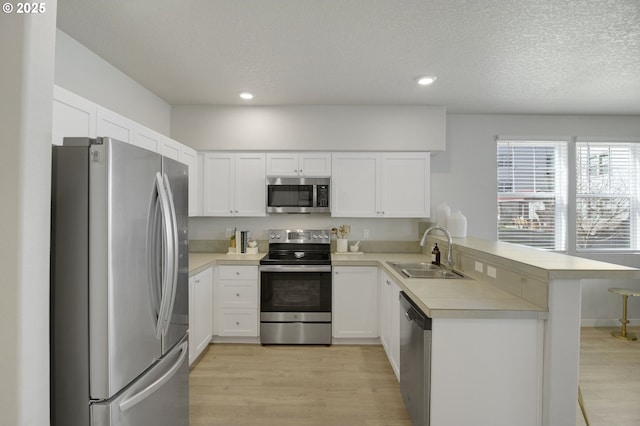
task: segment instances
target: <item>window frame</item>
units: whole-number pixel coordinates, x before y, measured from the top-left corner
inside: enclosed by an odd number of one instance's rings
[[[638,192],[640,188],[640,140],[636,139],[614,138],[597,138],[575,137],[575,172],[572,182],[575,188],[574,205],[574,216],[576,224],[576,228],[573,234],[573,245],[576,253],[589,254],[599,253],[612,254],[637,253],[640,249],[640,202]],[[624,198],[629,200],[628,247],[602,247],[581,247],[578,225],[578,213],[579,200],[590,199],[610,199],[613,198]],[[629,148],[630,161],[629,168],[626,172],[629,182],[624,183],[630,187],[624,195],[604,192],[596,192],[581,194],[578,187],[579,175],[579,162],[578,153],[580,145],[586,145],[602,149],[605,145],[609,147],[609,155],[607,167],[608,180],[613,172],[615,158],[611,159],[610,146],[625,146]],[[601,158],[598,158],[597,171],[603,172]],[[592,171],[591,157],[589,157],[588,172]],[[598,176],[604,176],[601,172]]]
[[[497,219],[496,236],[497,240],[534,247],[549,251],[566,252],[568,244],[567,232],[568,203],[568,153],[570,138],[562,137],[557,138],[519,137],[497,136],[496,141],[496,155],[497,185],[496,191],[497,197],[497,209],[498,215]],[[554,186],[553,191],[500,191],[501,183],[500,177],[501,173],[499,150],[502,144],[503,147],[516,146],[537,148],[554,147]],[[514,241],[519,237],[525,237],[525,232],[521,236],[514,232],[514,237],[511,242],[501,237],[500,210],[500,198],[513,197],[529,204],[530,209],[532,202],[527,200],[554,198],[553,247],[538,246]],[[534,182],[536,173],[544,173],[544,167],[534,171],[530,181]],[[540,244],[544,244],[544,234],[540,234]]]

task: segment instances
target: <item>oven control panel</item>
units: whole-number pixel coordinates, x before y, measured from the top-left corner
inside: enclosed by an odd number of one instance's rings
[[[274,230],[272,229],[268,231],[269,243],[286,243],[309,244],[321,244],[323,243],[330,244],[331,236],[330,230]]]

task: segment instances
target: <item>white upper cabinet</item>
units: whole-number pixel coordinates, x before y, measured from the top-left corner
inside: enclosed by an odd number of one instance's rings
[[[134,144],[136,127],[136,123],[118,114],[100,106],[97,106],[97,135],[101,137],[110,137],[128,143]]]
[[[332,158],[332,217],[370,217],[413,218],[428,217],[430,209],[430,154],[425,152],[409,152],[405,153],[334,153]]]
[[[266,216],[266,210],[265,153],[205,153],[203,159],[203,216]]]
[[[166,157],[171,158],[177,161],[181,161],[181,148],[182,144],[181,144],[176,141],[166,137],[163,137],[160,142],[160,146],[158,152],[162,154],[162,155]]]
[[[193,149],[157,132],[62,88],[54,85],[52,126],[53,144],[62,145],[64,137],[111,137],[163,155],[188,165],[189,169],[189,216],[196,216],[199,212],[201,196],[198,169],[197,152]]]
[[[52,131],[53,139],[52,143],[56,145],[62,145],[64,137],[96,137],[96,124],[97,106],[93,103],[66,90],[58,86],[54,86],[54,92],[52,118]]]
[[[198,162],[197,151],[185,145],[180,145],[180,161],[188,166],[188,176],[189,180],[188,195],[188,208],[189,216],[195,216],[199,215],[199,202],[198,204],[200,184],[198,177],[197,166]]]
[[[411,218],[422,218],[430,216],[430,154],[423,152],[409,152],[407,153],[382,153],[381,160],[380,198],[382,216],[386,217]]]
[[[135,135],[132,143],[135,145],[154,152],[159,152],[159,147],[160,149],[162,139],[167,137],[143,126],[137,125],[135,128]]]
[[[332,196],[331,215],[337,217],[376,217],[379,210],[379,198],[377,186],[377,177],[379,173],[379,153],[334,153],[332,163],[332,175],[331,190]]]
[[[283,153],[268,153],[266,157],[267,165],[267,176],[290,177],[331,177],[331,153],[325,152],[293,153],[285,152]]]

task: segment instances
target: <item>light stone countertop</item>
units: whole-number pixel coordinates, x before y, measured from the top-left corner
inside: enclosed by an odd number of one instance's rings
[[[332,253],[332,266],[378,266],[432,318],[523,318],[546,319],[548,315],[547,309],[527,301],[488,283],[471,278],[459,279],[409,279],[400,274],[386,263],[395,261],[410,262],[420,262],[429,260],[425,254],[392,253],[338,254]],[[569,256],[503,243],[470,237],[453,239],[456,251],[467,252],[479,251],[494,259],[496,263],[537,275],[546,280],[599,278],[634,279],[640,278],[640,270],[624,266]],[[216,264],[259,265],[259,261],[265,254],[190,253],[189,262],[190,276]]]
[[[343,254],[332,254],[332,266],[376,266],[382,268],[385,272],[430,318],[514,318],[547,319],[546,309],[533,304],[487,283],[470,278],[458,279],[425,279],[407,278],[395,271],[387,262],[399,261],[406,262],[422,262],[430,260],[423,254],[383,253],[372,253],[359,255]]]
[[[472,237],[453,238],[454,247],[456,251],[465,252],[479,251],[495,258],[497,264],[506,264],[517,269],[519,267],[538,270],[538,274],[547,280],[560,279],[605,279],[609,278],[622,279],[640,279],[640,270],[631,267],[556,253],[508,243],[488,240]],[[446,241],[441,235],[434,235],[439,240]]]
[[[267,253],[249,254],[240,254],[212,253],[194,252],[189,254],[189,274],[190,276],[200,272],[215,264],[220,265],[258,265],[261,258],[265,256]]]

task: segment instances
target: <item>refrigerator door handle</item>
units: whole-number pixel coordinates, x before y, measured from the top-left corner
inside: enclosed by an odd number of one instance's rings
[[[161,244],[162,239],[158,231],[158,224],[162,222],[160,208],[160,202],[158,197],[155,196],[158,194],[157,182],[154,183],[154,197],[152,205],[149,212],[147,236],[147,251],[148,255],[147,264],[148,287],[153,317],[153,321],[156,325],[156,334],[158,329],[160,314],[160,308],[162,295],[161,290],[162,263],[158,248]]]
[[[169,180],[165,173],[163,176],[169,203],[170,213],[170,217],[172,222],[173,242],[172,252],[168,260],[173,264],[169,297],[166,314],[166,320],[163,334],[167,333],[173,311],[178,280],[179,258],[179,247],[178,228],[177,217],[175,209],[174,199]]]
[[[177,360],[163,375],[140,391],[130,395],[126,395],[119,405],[120,410],[124,412],[132,408],[149,397],[160,388],[175,375],[182,365],[188,353],[188,341],[184,341],[180,346],[180,354]]]
[[[175,263],[173,260],[175,256],[175,250],[173,222],[171,215],[171,209],[162,174],[159,171],[156,175],[156,179],[163,221],[164,257],[164,271],[162,281],[162,297],[158,322],[156,329],[156,335],[158,339],[164,334],[168,326],[169,318],[171,314],[169,305],[170,299],[171,288],[173,284],[174,276],[177,272],[175,269]]]

